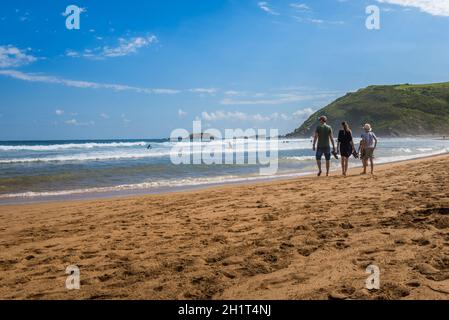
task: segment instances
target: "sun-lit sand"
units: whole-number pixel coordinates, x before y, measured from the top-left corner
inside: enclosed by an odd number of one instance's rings
[[[29,299],[333,299],[449,299],[449,155],[381,166],[374,177],[358,175],[360,169],[353,169],[350,177],[344,178],[335,173],[329,178],[308,177],[292,180],[233,186],[226,186],[182,193],[144,196],[121,199],[10,206],[0,206],[0,298]],[[81,289],[74,291],[65,290],[65,268],[70,265],[78,265],[81,272]],[[365,287],[366,267],[373,264],[380,268],[381,290],[369,292]]]

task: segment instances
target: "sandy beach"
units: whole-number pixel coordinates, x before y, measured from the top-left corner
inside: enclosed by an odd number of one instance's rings
[[[329,178],[306,177],[297,179],[236,186],[231,185],[188,192],[115,199],[7,206],[0,206],[0,299],[449,299],[449,155],[379,166],[374,177],[359,175],[360,169],[352,169],[350,177],[344,178],[335,173]],[[81,290],[67,291],[65,268],[70,265],[78,265],[81,273]],[[373,264],[380,268],[381,290],[370,291],[365,288],[366,267]]]

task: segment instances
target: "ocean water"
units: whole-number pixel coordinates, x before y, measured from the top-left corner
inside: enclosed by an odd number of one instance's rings
[[[278,172],[268,177],[259,175],[260,165],[249,164],[239,165],[191,165],[187,164],[177,165],[172,164],[170,157],[174,143],[167,140],[38,141],[0,142],[0,204],[64,198],[86,198],[104,195],[154,193],[218,184],[300,176],[316,171],[314,156],[310,139],[279,140],[278,163]],[[449,140],[408,138],[404,139],[380,139],[379,147],[376,153],[376,163],[385,163],[422,157],[449,152]],[[221,146],[224,153],[242,153],[248,160],[249,152],[255,147],[255,140],[244,140],[230,141],[225,140],[212,142]],[[351,166],[362,165],[359,160],[351,159]],[[208,142],[193,142],[203,149]],[[333,169],[338,169],[339,161],[333,160]],[[152,148],[146,149],[150,143]]]

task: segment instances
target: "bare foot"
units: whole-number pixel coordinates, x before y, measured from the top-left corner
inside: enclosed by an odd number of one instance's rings
[[[319,178],[321,176],[322,172],[323,171],[319,171],[317,175]]]
[[[359,175],[366,175],[368,173],[365,172],[363,172]]]

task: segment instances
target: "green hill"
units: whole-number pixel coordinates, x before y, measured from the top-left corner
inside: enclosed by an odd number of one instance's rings
[[[353,129],[359,128],[365,123],[371,123],[377,135],[384,136],[449,135],[449,83],[417,85],[370,86],[353,93],[349,93],[333,102],[329,105],[315,113],[297,129],[286,137],[312,137],[320,115],[326,115],[329,119],[329,123],[337,132],[342,121],[348,121]]]

